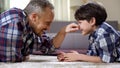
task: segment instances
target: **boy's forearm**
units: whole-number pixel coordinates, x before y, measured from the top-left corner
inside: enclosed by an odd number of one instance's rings
[[[78,59],[82,61],[90,62],[94,62],[101,63],[102,61],[100,57],[96,56],[90,56],[82,54],[79,54],[79,58]]]

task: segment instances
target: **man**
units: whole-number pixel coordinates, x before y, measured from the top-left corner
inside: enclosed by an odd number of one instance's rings
[[[23,10],[17,8],[13,8],[9,10],[2,13],[1,12],[0,19],[0,62],[18,62],[25,61],[26,59],[26,57],[28,57],[30,53],[35,52],[33,51],[40,50],[42,53],[47,54],[48,54],[54,51],[56,49],[54,48],[59,48],[64,38],[67,31],[64,29],[67,27],[62,28],[58,34],[52,39],[51,39],[45,35],[45,31],[48,30],[53,20],[54,16],[53,6],[52,5],[49,1],[45,0],[31,0],[27,6],[26,6],[24,10]]]

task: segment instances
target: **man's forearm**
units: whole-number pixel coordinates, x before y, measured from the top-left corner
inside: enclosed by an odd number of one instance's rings
[[[65,27],[60,30],[61,31],[57,33],[57,34],[53,39],[53,44],[55,48],[59,48],[64,39],[66,34],[65,29],[66,27]]]

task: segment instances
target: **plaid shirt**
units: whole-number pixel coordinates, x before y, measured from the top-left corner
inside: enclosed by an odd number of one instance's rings
[[[102,60],[104,62],[108,62],[106,63],[120,61],[120,34],[112,27],[106,23],[105,22],[100,26],[99,27],[99,28],[89,36],[89,38],[90,44],[88,49],[87,54],[93,56],[99,56]]]
[[[47,36],[44,34],[40,37],[39,37],[33,33],[30,27],[26,18],[27,16],[23,10],[17,8],[13,8],[0,14],[0,62],[12,62],[23,61],[24,57],[30,54],[31,53],[29,52],[40,51],[45,54],[46,54],[50,53],[54,51],[54,48],[52,44],[52,39],[51,39]]]

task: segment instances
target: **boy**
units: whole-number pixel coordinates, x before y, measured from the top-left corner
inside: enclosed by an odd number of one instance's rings
[[[120,36],[116,30],[111,26],[105,22],[106,18],[107,18],[107,14],[105,8],[100,5],[96,3],[88,3],[86,4],[81,6],[75,13],[75,18],[78,22],[78,27],[82,34],[83,35],[91,34],[89,36],[89,45],[88,50],[86,55],[84,54],[79,54],[79,53],[75,51],[71,51],[70,53],[66,53],[62,52],[57,56],[59,57],[57,57],[59,61],[79,61],[96,62],[104,62],[108,63],[112,62],[116,62],[120,61],[120,57],[119,59],[120,53]],[[71,24],[66,27],[68,30],[72,28],[70,27],[74,27],[75,24]]]

